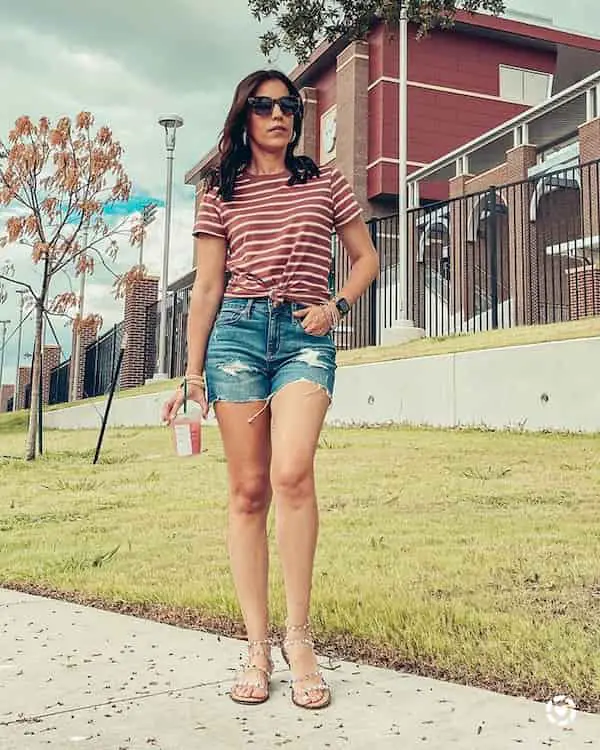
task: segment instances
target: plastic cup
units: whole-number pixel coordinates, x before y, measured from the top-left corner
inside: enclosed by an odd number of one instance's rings
[[[177,456],[186,457],[197,455],[201,452],[201,425],[202,417],[200,408],[190,410],[188,406],[187,413],[177,415],[171,423],[171,427],[173,438],[174,449]]]

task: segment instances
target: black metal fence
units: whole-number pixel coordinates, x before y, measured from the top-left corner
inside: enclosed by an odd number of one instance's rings
[[[410,212],[409,304],[413,320],[431,336],[570,320],[600,313],[598,294],[598,270],[594,266],[600,247],[600,176],[599,161],[588,164],[570,166],[548,173],[542,173],[525,181],[501,186]]]
[[[399,261],[398,216],[369,221],[371,236],[380,258],[380,275],[338,331],[338,347],[345,348],[384,344],[393,339],[393,325],[408,317],[430,337],[525,325],[565,321],[600,314],[600,161],[570,165],[548,172],[541,171],[527,180],[497,187],[408,211],[408,256],[404,268]],[[336,289],[342,287],[350,267],[334,236],[334,273]],[[400,292],[400,276],[407,278],[405,296]],[[406,295],[406,309],[401,305]]]
[[[87,347],[85,353],[84,382],[84,397],[91,397],[107,393],[110,387],[122,341],[124,330],[124,322],[120,322]]]
[[[192,286],[190,285],[169,294],[167,298],[166,331],[166,339],[165,352],[166,360],[163,371],[158,360],[161,311],[159,301],[147,307],[145,324],[146,336],[146,366],[149,371],[149,378],[156,370],[166,372],[170,378],[181,376],[185,370],[187,355],[187,324]]]
[[[56,367],[50,373],[49,396],[49,404],[66,403],[69,399],[70,362],[70,359],[64,361]]]

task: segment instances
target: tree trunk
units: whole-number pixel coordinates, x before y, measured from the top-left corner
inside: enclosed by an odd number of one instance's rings
[[[31,388],[31,396],[28,431],[26,440],[25,453],[25,458],[27,461],[34,460],[36,456],[36,443],[38,420],[38,414],[39,400],[42,396],[41,391],[41,366],[43,354],[43,343],[42,339],[43,321],[43,302],[36,305],[36,316],[34,340],[34,347],[32,367]]]

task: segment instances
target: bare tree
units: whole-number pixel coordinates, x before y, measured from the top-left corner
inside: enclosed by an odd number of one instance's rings
[[[43,348],[43,322],[46,315],[66,315],[79,304],[77,295],[71,290],[51,296],[52,280],[60,273],[91,273],[98,258],[105,264],[116,260],[120,238],[126,237],[131,246],[140,243],[144,231],[139,222],[134,225],[128,217],[115,222],[109,220],[110,205],[129,199],[132,185],[122,163],[123,150],[107,125],[96,128],[93,115],[83,111],[73,119],[62,117],[53,126],[46,116],[34,123],[27,115],[19,118],[5,140],[0,139],[0,205],[11,209],[0,240],[0,250],[12,245],[20,251],[27,251],[34,266],[38,270],[39,284],[16,278],[15,263],[5,257],[0,264],[0,298],[6,297],[6,284],[13,283],[28,289],[35,301],[34,355],[32,365],[30,417],[25,449],[26,460],[35,459],[38,401],[41,397],[41,367]],[[115,290],[118,295],[143,269],[135,267],[116,278]],[[75,316],[75,327],[98,326],[100,318],[93,314],[81,319]]]

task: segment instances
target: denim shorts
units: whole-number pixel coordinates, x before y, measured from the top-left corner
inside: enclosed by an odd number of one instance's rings
[[[205,369],[208,402],[222,401],[235,402],[268,401],[283,387],[293,382],[306,381],[327,392],[331,403],[334,385],[336,365],[336,348],[331,331],[323,336],[307,334],[298,318],[293,317],[292,313],[305,306],[295,302],[274,303],[270,298],[229,298],[225,297],[214,322],[207,346]]]

